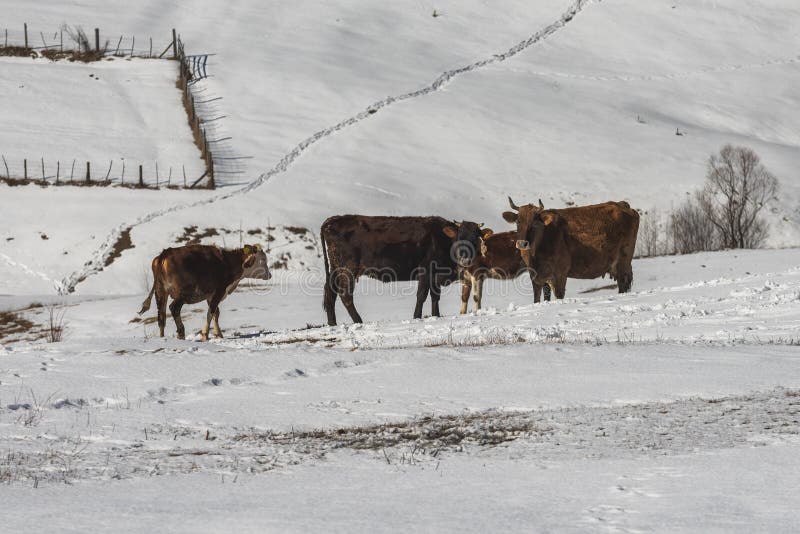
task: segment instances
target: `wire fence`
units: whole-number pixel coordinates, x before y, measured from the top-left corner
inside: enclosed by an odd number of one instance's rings
[[[0,49],[0,55],[41,55],[45,52],[58,52],[84,54],[90,54],[102,57],[106,56],[169,59],[177,59],[174,43],[178,39],[174,29],[171,38],[154,41],[152,37],[146,38],[122,35],[105,35],[98,27],[87,33],[80,26],[72,27],[63,24],[59,28],[41,31],[30,28],[26,22],[22,28],[3,28],[3,45]]]
[[[134,187],[159,187],[216,188],[218,175],[230,177],[244,172],[244,161],[249,158],[236,155],[230,144],[231,138],[219,130],[219,122],[226,117],[221,114],[218,105],[222,98],[207,94],[207,87],[200,87],[197,82],[210,77],[208,72],[209,54],[186,54],[184,43],[174,28],[169,38],[155,43],[151,37],[144,39],[121,35],[115,38],[106,39],[98,27],[88,34],[81,28],[62,26],[54,31],[32,31],[25,22],[22,29],[4,29],[0,56],[38,56],[75,61],[97,61],[109,56],[177,60],[179,64],[178,86],[182,89],[182,101],[194,141],[205,164],[205,172],[200,176],[186,176],[185,166],[160,168],[157,163],[127,163],[121,159],[110,159],[107,167],[98,168],[95,161],[53,161],[45,156],[36,159],[3,157],[3,165],[0,169],[0,180],[17,183],[104,185],[116,184]]]
[[[163,188],[191,188],[198,180],[187,176],[185,164],[179,167],[159,165],[158,162],[142,163],[129,163],[123,159],[109,160],[107,164],[99,164],[95,161],[88,161],[75,159],[67,160],[48,160],[44,157],[15,159],[0,153],[0,182],[16,185],[32,184],[49,185],[105,186],[118,185],[129,187],[158,189]]]

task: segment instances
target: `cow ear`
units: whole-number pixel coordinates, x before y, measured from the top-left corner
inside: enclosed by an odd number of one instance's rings
[[[252,247],[249,245],[244,245],[243,249],[243,253],[246,255],[249,255],[253,253]]]
[[[502,215],[503,219],[508,222],[513,224],[517,222],[518,218],[518,214],[514,212],[508,211],[506,211],[502,213]]]
[[[452,239],[455,239],[457,235],[457,228],[453,226],[445,226],[442,230],[444,234],[448,237]]]
[[[488,229],[484,229],[482,233],[482,237],[484,240],[489,238],[493,235],[493,231],[492,230],[487,228]]]

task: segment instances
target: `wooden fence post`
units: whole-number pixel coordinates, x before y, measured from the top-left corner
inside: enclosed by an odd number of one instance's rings
[[[87,183],[91,181],[90,174],[90,163],[88,160],[86,163],[86,176],[85,180]]]
[[[95,48],[98,53],[100,50],[100,43],[99,28],[95,28]]]
[[[42,174],[42,180],[45,181],[45,169],[43,157],[41,158]]]
[[[143,179],[143,175],[142,166],[140,163],[139,168],[139,186],[142,187],[144,186]]]
[[[24,178],[26,181],[28,177],[27,170],[27,159],[24,159]]]
[[[56,184],[57,186],[59,182],[60,170],[60,161],[57,161],[57,167],[56,180]]]
[[[173,27],[172,31],[173,43],[173,59],[178,59],[177,44],[176,31]]]
[[[25,47],[27,50],[28,46],[28,38],[27,23],[24,23],[24,33]]]

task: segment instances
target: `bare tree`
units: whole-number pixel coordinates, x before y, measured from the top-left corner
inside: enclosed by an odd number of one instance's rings
[[[720,246],[719,232],[715,226],[711,224],[703,210],[694,198],[689,198],[670,214],[669,233],[675,253],[684,254],[702,251],[718,250]]]
[[[718,155],[712,155],[709,160],[705,187],[698,194],[699,206],[710,223],[717,229],[720,239],[720,245],[725,248],[755,248],[761,246],[767,237],[767,223],[758,216],[768,201],[776,196],[778,189],[778,180],[760,162],[760,157],[750,148],[725,145]]]
[[[641,213],[641,221],[638,233],[636,248],[636,255],[639,257],[652,257],[668,253],[669,247],[667,241],[669,236],[665,235],[662,228],[660,212],[654,207],[649,210]],[[663,239],[660,237],[664,235]]]

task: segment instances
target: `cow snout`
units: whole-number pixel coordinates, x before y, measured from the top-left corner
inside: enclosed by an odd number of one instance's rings
[[[523,251],[528,250],[530,249],[530,245],[529,241],[525,240],[517,240],[516,243],[516,248]]]
[[[471,266],[476,255],[474,245],[468,241],[460,241],[453,245],[451,252],[452,257],[460,267],[466,268]]]

